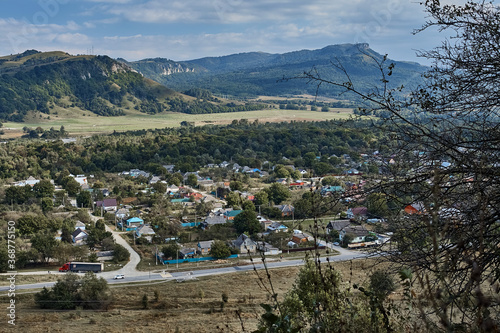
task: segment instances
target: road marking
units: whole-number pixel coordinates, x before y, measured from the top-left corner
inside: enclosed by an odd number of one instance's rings
[[[170,278],[173,276],[169,273],[167,272],[164,272],[160,273],[161,277],[164,278]]]

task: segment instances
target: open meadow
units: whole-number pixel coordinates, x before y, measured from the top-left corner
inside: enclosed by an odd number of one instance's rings
[[[39,113],[28,117],[24,123],[17,123],[7,122],[3,124],[4,134],[0,138],[9,139],[23,136],[23,127],[35,128],[40,127],[45,130],[52,128],[59,129],[62,125],[71,136],[82,136],[111,133],[115,131],[119,132],[170,127],[179,127],[182,121],[192,122],[197,126],[212,124],[217,125],[230,123],[234,120],[246,119],[250,122],[257,120],[262,123],[269,122],[316,121],[346,119],[352,115],[352,110],[343,108],[337,109],[332,108],[329,112],[294,110],[271,109],[255,111],[203,114],[190,114],[166,112],[154,115],[150,115],[130,110],[126,112],[126,116],[108,117],[98,116],[89,112],[61,109],[55,114],[48,115]]]

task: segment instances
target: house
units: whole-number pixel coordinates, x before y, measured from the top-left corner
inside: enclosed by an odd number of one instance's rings
[[[193,197],[195,201],[198,201],[202,199],[203,197],[203,195],[201,193],[197,192],[191,192],[187,193],[186,197],[189,198]]]
[[[268,227],[274,223],[273,221],[265,219],[265,218],[258,216],[258,219],[261,225],[263,230],[267,230]]]
[[[201,180],[198,182],[198,186],[201,188],[199,189],[209,189],[214,187],[215,185],[213,181],[214,180],[208,179],[203,179],[205,180]]]
[[[291,205],[275,205],[274,207],[278,208],[280,210],[283,217],[288,216],[293,216],[294,211],[294,207]]]
[[[75,230],[78,229],[80,229],[84,231],[86,228],[86,227],[85,223],[81,222],[82,221],[77,221],[75,224]]]
[[[347,175],[361,175],[362,173],[358,170],[354,168],[352,168],[348,170],[344,173]]]
[[[242,210],[229,210],[231,211],[227,211],[224,213],[224,217],[229,221],[233,221],[235,217],[236,216],[242,212]]]
[[[271,232],[286,232],[288,231],[288,227],[278,222],[273,222],[268,226],[266,230],[270,231]]]
[[[130,176],[134,178],[140,177],[141,176],[147,178],[151,177],[150,176],[150,173],[137,169],[131,169],[129,173]]]
[[[297,181],[297,182],[290,183],[290,188],[295,189],[300,189],[304,188],[305,182],[301,181]]]
[[[198,248],[198,253],[200,253],[202,255],[209,254],[210,252],[211,246],[214,241],[212,240],[208,240],[210,241],[202,241],[198,242],[197,246]]]
[[[135,233],[136,233],[136,237],[139,238],[143,237],[147,239],[150,243],[151,242],[154,235],[156,234],[152,227],[149,225],[139,225],[141,226],[137,227]]]
[[[115,218],[119,220],[125,219],[128,218],[128,217],[130,213],[128,208],[119,208],[115,213]]]
[[[72,177],[78,182],[80,186],[84,186],[82,185],[87,184],[87,177],[84,175],[79,175],[75,176],[73,175],[69,175]]]
[[[342,186],[323,186],[320,192],[322,196],[332,195],[337,192],[343,192],[344,190]]]
[[[286,178],[278,178],[280,179],[276,179],[275,182],[280,184],[287,185],[288,183]]]
[[[218,215],[220,216],[208,216],[201,224],[202,228],[204,229],[208,228],[213,225],[220,224],[224,224],[227,222],[226,218],[222,215]]]
[[[420,202],[417,202],[406,206],[404,209],[405,213],[412,215],[413,214],[420,214],[424,212],[425,212],[425,208],[424,204]]]
[[[192,248],[181,248],[179,251],[179,259],[194,258],[196,255],[196,249]]]
[[[305,233],[301,232],[295,232],[295,230],[291,241],[297,244],[305,243],[309,241],[314,241],[314,238],[311,236]]]
[[[163,166],[167,171],[167,172],[171,173],[175,173],[174,172],[175,165],[163,165]]]
[[[255,253],[257,249],[257,244],[246,235],[245,234],[241,234],[236,240],[232,241],[232,246],[236,249],[240,251],[240,253]]]
[[[153,184],[157,183],[162,179],[158,176],[154,176],[149,180],[149,184]]]
[[[101,206],[104,210],[109,211],[116,211],[117,207],[117,203],[116,199],[105,199],[102,201],[98,201],[97,200],[96,205],[99,209]]]
[[[264,252],[265,255],[276,255],[281,253],[281,251],[277,248],[270,244],[266,242],[257,242],[257,249],[262,252]]]
[[[366,218],[367,216],[367,207],[356,207],[352,208],[349,208],[346,213],[348,219],[362,220]]]
[[[34,178],[35,177],[30,176],[29,178],[23,181],[16,182],[15,181],[14,186],[24,186],[28,185],[32,187],[36,184],[40,182],[41,181]]]
[[[81,245],[85,244],[88,237],[88,236],[87,232],[78,228],[72,234],[72,239],[74,244],[77,245]]]
[[[168,186],[167,187],[167,193],[170,195],[172,195],[179,192],[179,187],[173,184]]]
[[[365,237],[369,235],[371,233],[362,226],[348,226],[341,230],[339,234],[339,239],[342,241],[345,236],[345,235],[349,234],[353,236],[351,243],[358,243],[363,242],[365,241]]]
[[[144,224],[144,222],[141,218],[135,217],[133,217],[126,220],[127,231],[134,230],[140,226]]]
[[[350,225],[350,220],[345,219],[343,220],[339,220],[331,221],[327,224],[326,229],[326,230],[329,235],[332,231],[336,231],[340,233],[341,230]]]

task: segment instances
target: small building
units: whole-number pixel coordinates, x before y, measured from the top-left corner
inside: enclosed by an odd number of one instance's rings
[[[417,214],[423,214],[421,213],[425,212],[425,208],[424,204],[420,202],[417,202],[406,206],[404,209],[405,213],[410,214],[408,215]]]
[[[114,199],[105,199],[102,201],[97,201],[96,204],[97,207],[100,208],[102,207],[104,210],[109,211],[116,211],[117,207],[117,203],[116,199],[112,198]]]
[[[314,238],[311,236],[305,233],[300,232],[298,233],[294,233],[291,241],[297,244],[305,243],[309,241],[314,241]]]
[[[345,219],[343,220],[339,220],[329,221],[329,222],[326,227],[326,230],[329,235],[334,230],[340,233],[340,231],[351,224],[350,220]]]
[[[224,213],[224,217],[229,221],[233,221],[236,216],[242,212],[242,210],[229,210],[231,211],[227,211]]]
[[[266,242],[257,242],[257,249],[262,252],[264,252],[265,255],[276,255],[281,253],[281,251],[277,248],[270,244]]]
[[[238,250],[243,254],[246,253],[255,253],[257,249],[257,244],[246,235],[245,234],[241,234],[236,240],[232,241],[232,247]]]
[[[126,230],[128,231],[132,230],[136,230],[136,229],[144,224],[144,222],[141,218],[135,217],[133,217],[126,220]]]
[[[217,224],[223,224],[227,223],[227,222],[226,218],[222,215],[218,215],[220,216],[208,216],[201,224],[202,228],[205,229]]]
[[[281,232],[288,232],[288,227],[278,222],[274,222],[270,224],[266,229],[267,230],[270,232],[276,232],[274,233]]]
[[[368,212],[367,207],[355,207],[353,208],[349,208],[346,213],[348,219],[362,220],[366,219],[367,215]]]
[[[202,241],[198,242],[197,246],[198,250],[198,253],[202,254],[200,255],[205,255],[210,253],[211,247],[214,241],[212,240],[208,240],[210,241]]]
[[[130,212],[128,208],[119,208],[115,213],[115,218],[119,220],[125,219],[129,217]]]
[[[293,216],[294,212],[294,208],[292,205],[288,205],[289,204],[285,205],[275,205],[274,207],[278,208],[281,211],[282,217],[289,216]]]
[[[345,235],[349,234],[353,236],[351,243],[358,243],[363,242],[365,241],[365,237],[369,235],[371,233],[362,226],[349,226],[342,229],[339,234],[339,239],[342,241],[345,236]]]
[[[72,237],[73,243],[76,245],[81,245],[85,244],[88,237],[88,235],[86,231],[79,228],[73,232]]]
[[[77,221],[75,224],[75,230],[78,229],[80,229],[84,231],[86,228],[86,227],[85,223],[81,222],[82,221]]]
[[[152,227],[149,225],[139,225],[141,226],[137,227],[135,233],[136,233],[136,237],[139,238],[143,237],[145,238],[150,242],[152,242],[152,239],[155,234],[156,234]]]
[[[196,250],[193,248],[181,248],[179,251],[179,259],[194,258],[196,255]]]

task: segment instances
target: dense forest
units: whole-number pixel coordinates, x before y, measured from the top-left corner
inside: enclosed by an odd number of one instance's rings
[[[118,172],[135,168],[162,173],[162,164],[175,164],[177,168],[184,172],[197,170],[209,163],[219,163],[225,160],[242,165],[260,168],[268,161],[310,168],[321,174],[335,172],[342,155],[349,154],[352,159],[359,159],[360,152],[370,153],[376,150],[387,151],[382,132],[368,122],[330,121],[321,122],[263,123],[255,122],[251,123],[244,119],[225,126],[213,126],[193,127],[188,124],[178,129],[167,128],[163,129],[120,133],[104,136],[94,136],[75,143],[65,144],[61,141],[21,140],[0,146],[0,153],[2,160],[0,167],[0,178],[5,179],[23,179],[29,176],[48,178],[54,178],[59,171],[68,170],[74,174],[108,172]]]

